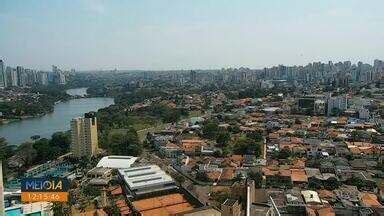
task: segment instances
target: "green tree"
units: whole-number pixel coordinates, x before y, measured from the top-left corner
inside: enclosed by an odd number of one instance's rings
[[[216,137],[216,141],[219,145],[224,146],[228,143],[231,137],[230,133],[229,133],[225,131],[220,131],[217,135]]]
[[[280,150],[278,154],[278,158],[281,159],[285,159],[289,158],[292,154],[293,153],[289,150],[291,149],[285,148],[284,148]]]
[[[82,189],[82,193],[88,197],[96,197],[101,195],[101,191],[97,188],[93,187],[95,186],[89,185],[85,185]]]
[[[57,216],[70,216],[71,214],[71,208],[66,204],[59,202],[54,202],[51,207],[51,211],[52,210],[54,215]]]
[[[147,109],[148,113],[153,116],[158,117],[164,122],[169,123],[174,123],[178,121],[182,116],[184,116],[188,115],[188,111],[187,113],[186,110],[182,109],[172,108],[166,105],[162,104],[154,104]]]
[[[120,211],[118,207],[116,206],[115,202],[112,202],[112,205],[110,206],[105,207],[104,210],[107,214],[107,215],[116,216],[120,216]]]
[[[255,172],[251,171],[249,174],[249,178],[255,181],[255,187],[257,188],[261,188],[262,186],[263,177],[261,173],[259,172]]]
[[[56,146],[57,146],[61,149],[63,153],[69,151],[69,149],[71,141],[71,136],[69,131],[67,132],[58,132],[54,133],[51,137],[50,144]]]
[[[28,166],[32,165],[37,155],[37,151],[33,148],[33,143],[29,142],[24,142],[26,143],[23,143],[17,148],[16,153],[17,151],[16,155],[20,157],[23,160],[24,166]]]
[[[337,189],[340,185],[340,183],[336,178],[332,177],[329,179],[325,182],[324,181],[324,185],[325,189],[329,190],[333,190]]]
[[[174,178],[176,181],[177,182],[180,184],[183,184],[185,181],[185,177],[184,177],[181,175],[176,175]]]
[[[204,124],[202,129],[203,135],[206,138],[211,139],[215,139],[217,134],[219,130],[218,123],[215,121],[209,121]]]
[[[256,157],[260,156],[261,152],[261,144],[252,139],[245,137],[239,137],[235,142],[233,150],[236,154],[249,154],[256,155]]]
[[[211,194],[213,195],[211,195],[213,199],[217,202],[221,204],[225,202],[224,201],[228,199],[229,197],[230,199],[230,193],[227,191],[222,191],[220,192],[215,192]]]
[[[0,161],[3,161],[7,159],[13,155],[14,151],[14,147],[10,145],[9,146],[5,138],[1,137],[0,138]]]
[[[317,190],[322,188],[323,187],[323,183],[321,182],[322,181],[316,178],[312,178],[314,179],[310,179],[308,184],[308,188],[313,190]]]
[[[257,132],[250,132],[252,133],[247,133],[247,137],[252,139],[256,141],[257,142],[259,142],[263,140],[263,138],[262,134],[261,134]]]
[[[142,144],[139,139],[137,133],[133,128],[129,128],[127,132],[125,134],[121,133],[113,133],[110,137],[108,142],[105,147],[113,154],[124,155],[139,156],[142,152]]]
[[[240,127],[237,125],[231,125],[229,129],[230,132],[234,134],[236,134],[240,132]]]
[[[51,145],[50,140],[46,139],[47,138],[43,138],[39,140],[38,140],[33,143],[33,147],[39,155],[40,156],[35,158],[34,163],[41,163],[50,160],[54,159],[59,156],[62,152],[60,147],[59,146]]]

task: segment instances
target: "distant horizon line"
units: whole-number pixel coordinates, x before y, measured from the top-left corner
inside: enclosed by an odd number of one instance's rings
[[[215,71],[225,69],[238,69],[243,68],[253,70],[261,70],[280,66],[291,67],[304,67],[314,63],[318,63],[327,64],[330,62],[334,63],[340,63],[351,62],[351,65],[356,65],[360,62],[373,66],[375,61],[384,61],[378,58],[374,58],[373,64],[360,61],[352,62],[351,60],[337,61],[327,60],[329,61],[312,61],[305,64],[275,64],[271,66],[261,67],[257,68],[253,68],[245,66],[233,67],[211,68],[205,68],[183,69],[120,69],[116,68],[112,69],[88,69],[78,70],[75,68],[67,69],[63,69],[59,66],[54,64],[50,64],[56,66],[64,72],[71,72],[71,70],[75,70],[75,72],[111,72],[115,71],[124,72],[161,72],[184,71]],[[25,69],[29,69],[44,72],[51,72],[53,71],[31,68],[20,65],[10,66],[11,65],[6,65],[4,59],[0,59],[3,62],[4,68],[8,67],[15,68],[19,66],[23,67]]]
[[[362,61],[358,61],[354,63],[353,62],[349,60],[343,61],[334,61],[330,60],[326,61],[315,61],[309,62],[305,64],[298,64],[290,65],[278,64],[276,65],[259,68],[254,68],[243,66],[237,67],[233,67],[211,68],[210,69],[206,68],[184,69],[116,69],[118,68],[112,69],[106,69],[76,70],[76,72],[111,72],[115,71],[128,72],[165,72],[170,71],[168,72],[177,71],[213,71],[225,69],[238,69],[243,68],[253,70],[262,70],[266,69],[280,66],[291,67],[304,67],[310,64],[316,63],[320,63],[327,64],[331,61],[334,65],[336,63],[340,63],[351,62],[351,65],[356,65],[360,62],[364,64],[368,64],[373,67],[375,61],[384,61],[378,58],[373,59],[373,64],[364,62]]]

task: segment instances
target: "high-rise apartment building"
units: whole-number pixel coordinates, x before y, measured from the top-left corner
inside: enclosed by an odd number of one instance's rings
[[[16,69],[12,68],[8,66],[6,69],[7,86],[18,86],[18,77]]]
[[[72,119],[71,124],[71,145],[70,147],[71,151],[75,157],[85,157],[83,156],[89,157],[94,156],[97,152],[98,148],[97,125],[97,120],[95,112],[89,112],[84,115],[84,117],[80,117]]]
[[[4,87],[3,88],[7,87],[6,71],[5,70],[4,61],[0,59],[0,87]]]
[[[197,83],[197,75],[196,71],[192,71],[194,70],[190,71],[190,82],[193,84]]]
[[[26,79],[26,85],[28,86],[32,86],[36,84],[37,84],[37,72],[34,70],[29,69],[25,69]]]
[[[37,74],[37,83],[40,85],[47,85],[48,83],[48,74],[46,72],[40,71]]]
[[[27,85],[27,76],[24,68],[20,66],[18,66],[16,67],[17,75],[17,85],[21,87],[23,87]]]
[[[327,114],[328,116],[331,115],[334,110],[335,109],[341,111],[343,111],[347,109],[348,107],[348,102],[347,95],[343,95],[335,97],[331,97],[331,94],[329,94],[327,98]]]
[[[57,67],[58,66],[52,65],[52,70],[54,77],[54,81],[56,84],[63,85],[66,83],[66,78],[65,74]]]

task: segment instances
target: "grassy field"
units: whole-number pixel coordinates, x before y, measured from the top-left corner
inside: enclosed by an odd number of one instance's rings
[[[164,126],[164,124],[159,120],[153,117],[147,116],[129,116],[130,122],[133,122],[132,127],[136,130],[141,141],[143,141],[144,140],[147,133],[147,132],[151,132],[153,130],[161,130]],[[127,129],[126,128],[122,128],[120,129],[114,129],[110,130],[109,135],[120,133],[118,134],[126,133]]]
[[[136,131],[142,130],[148,128],[153,127],[153,125],[155,125],[159,124],[160,121],[154,118],[155,117],[145,116],[131,116],[129,117],[132,122],[134,122],[133,127]]]
[[[163,123],[159,120],[149,116],[130,116],[131,122],[136,122],[131,126],[137,131],[140,141],[144,141],[148,132],[157,132],[163,130],[167,127],[168,124],[164,123]],[[187,121],[192,117],[196,117],[201,116],[201,112],[199,111],[191,111],[188,116],[181,120],[182,121]],[[126,129],[112,129],[109,134],[120,133],[124,133],[128,130]]]
[[[157,123],[150,125],[148,125],[144,126],[143,124],[136,127],[134,126],[135,130],[136,129],[139,137],[140,141],[144,141],[148,132],[155,132],[163,130],[166,126],[166,124],[158,122]],[[113,129],[109,132],[109,136],[110,135],[117,133],[122,134],[126,133],[127,129]],[[141,128],[138,131],[136,128]]]

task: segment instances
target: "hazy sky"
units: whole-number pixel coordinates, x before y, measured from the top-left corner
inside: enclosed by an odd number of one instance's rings
[[[64,69],[76,68],[80,70],[91,69],[182,69],[237,67],[242,66],[257,68],[280,64],[297,65],[315,61],[341,60],[362,61],[372,63],[375,58],[384,59],[384,0],[378,0],[108,0],[0,0],[0,58],[5,60],[6,65],[19,65],[39,69],[50,69],[53,63]]]

